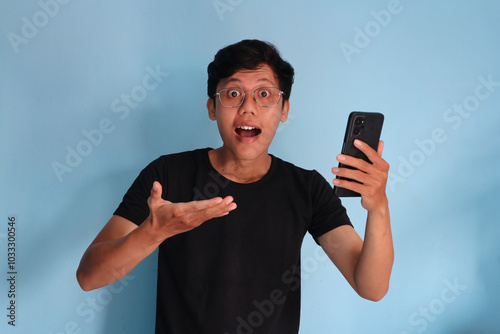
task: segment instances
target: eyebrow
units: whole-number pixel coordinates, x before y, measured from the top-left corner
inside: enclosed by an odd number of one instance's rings
[[[276,84],[270,80],[266,78],[261,78],[256,81],[258,82],[268,82],[274,85]],[[233,78],[229,79],[226,83],[227,84],[232,82],[241,83],[241,80],[237,78]]]

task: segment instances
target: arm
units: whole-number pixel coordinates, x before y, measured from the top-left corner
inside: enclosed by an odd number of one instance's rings
[[[378,153],[365,144],[357,141],[355,143],[359,149],[365,153],[373,164],[369,164],[362,160],[347,156],[339,155],[337,159],[343,163],[357,168],[359,170],[353,170],[345,168],[332,168],[334,174],[356,180],[360,183],[345,180],[335,179],[334,184],[360,193],[362,197],[361,204],[367,211],[367,217],[364,242],[350,226],[339,227],[325,234],[319,238],[320,244],[331,259],[354,289],[361,297],[376,301],[381,300],[388,290],[390,278],[394,257],[388,202],[385,190],[389,166],[381,157],[383,142],[379,144]]]
[[[146,220],[139,226],[119,216],[113,216],[91,244],[82,257],[77,273],[77,279],[83,290],[87,291],[99,288],[117,281],[127,274],[145,258],[153,252],[163,241],[172,236],[192,230],[209,219],[225,215],[237,207],[233,201],[232,197],[220,198],[184,203],[172,203],[161,198],[162,188],[159,183],[155,181],[148,202],[150,214]]]

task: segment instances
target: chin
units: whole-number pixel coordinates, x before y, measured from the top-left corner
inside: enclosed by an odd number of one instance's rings
[[[255,160],[260,158],[268,154],[268,146],[254,145],[257,143],[247,144],[238,143],[233,146],[226,146],[227,150],[238,160]]]

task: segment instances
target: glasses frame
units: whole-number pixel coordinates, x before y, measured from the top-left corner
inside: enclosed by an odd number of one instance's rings
[[[259,87],[252,91],[253,90],[245,90],[241,88],[234,87],[230,87],[228,88],[224,88],[220,89],[217,93],[214,94],[214,99],[216,95],[217,96],[220,103],[223,107],[228,108],[237,108],[241,106],[244,102],[246,97],[246,92],[253,92],[253,96],[254,100],[258,105],[262,107],[269,108],[274,107],[279,104],[281,100],[285,93],[278,88],[276,87]],[[257,101],[256,95],[256,91],[263,89],[277,89],[279,92],[279,97],[277,102],[273,105],[268,106],[262,105]],[[227,106],[223,104],[221,97],[221,92],[227,90],[236,90],[243,91],[243,95],[239,104],[235,106]]]

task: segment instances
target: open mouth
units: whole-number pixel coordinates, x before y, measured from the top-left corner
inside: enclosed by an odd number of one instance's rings
[[[251,126],[238,126],[235,130],[235,132],[239,135],[243,137],[253,137],[258,136],[261,132],[261,130],[255,127]]]

